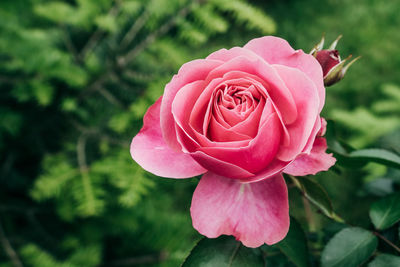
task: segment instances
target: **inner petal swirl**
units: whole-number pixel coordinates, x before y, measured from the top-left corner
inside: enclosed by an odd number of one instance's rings
[[[232,132],[237,140],[242,140],[254,138],[257,134],[259,124],[262,112],[266,103],[264,95],[259,92],[265,88],[259,88],[250,81],[242,78],[222,82],[215,90],[209,104],[210,121],[204,120],[204,128],[207,138],[213,141],[232,141]]]

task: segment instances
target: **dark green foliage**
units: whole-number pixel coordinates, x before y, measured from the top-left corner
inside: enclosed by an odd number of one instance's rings
[[[165,85],[184,62],[207,55],[222,46],[232,46],[227,39],[227,33],[245,31],[257,35],[274,33],[276,26],[274,21],[260,9],[244,0],[224,1],[152,0],[59,0],[7,0],[0,3],[0,174],[0,224],[15,253],[24,266],[84,266],[140,264],[168,266],[178,266],[198,237],[191,225],[189,214],[190,198],[197,180],[177,182],[152,176],[135,164],[129,154],[130,140],[140,129],[145,111],[162,93]],[[8,251],[0,252],[0,265],[12,262]]]
[[[396,267],[400,265],[400,257],[391,255],[389,254],[379,254],[374,260],[368,264],[368,267]]]
[[[316,176],[297,179],[300,191],[289,181],[291,213],[299,222],[293,222],[287,239],[276,245],[253,250],[239,246],[231,262],[243,266],[255,266],[263,260],[269,266],[330,266],[332,253],[339,257],[347,246],[359,240],[366,240],[352,256],[339,258],[351,266],[362,263],[372,266],[398,266],[397,250],[380,238],[376,254],[366,262],[376,246],[376,236],[381,235],[399,248],[398,210],[387,204],[398,191],[400,184],[400,171],[395,169],[400,148],[400,98],[399,5],[398,1],[298,0],[210,0],[206,1],[172,0],[2,0],[0,7],[0,266],[103,266],[180,266],[200,236],[192,227],[189,213],[190,199],[198,179],[176,181],[160,178],[147,173],[131,160],[129,153],[129,141],[139,131],[145,111],[162,93],[165,85],[184,62],[205,56],[222,47],[242,46],[250,39],[263,35],[275,34],[286,39],[297,49],[310,50],[324,31],[328,42],[340,34],[344,35],[338,46],[343,58],[351,53],[362,58],[348,72],[343,81],[328,89],[324,117],[335,119],[337,132],[333,139],[328,136],[329,147],[338,159],[337,167]],[[209,244],[215,259],[229,259],[238,243],[231,238],[224,237],[216,240],[202,240],[200,245]],[[356,149],[369,147],[385,149],[384,155]],[[363,227],[342,230],[345,226],[325,217]],[[225,248],[218,255],[215,247]],[[372,223],[368,215],[372,203],[371,215]]]
[[[309,254],[307,240],[306,236],[300,224],[291,216],[290,228],[288,233],[284,240],[283,240],[276,245],[297,267],[305,267],[310,266],[309,258]]]
[[[263,267],[265,263],[261,254],[258,250],[245,247],[239,242],[232,237],[223,236],[217,239],[211,239],[203,238],[193,249],[188,257],[183,264],[182,267],[198,267],[196,266],[212,267],[216,266],[223,267]]]
[[[377,229],[382,230],[387,229],[400,220],[400,194],[396,193],[381,199],[378,201],[372,204],[369,214],[372,222]]]
[[[321,256],[321,265],[324,267],[338,267],[345,266],[352,267],[359,266],[369,258],[376,249],[378,242],[376,237],[371,233],[363,229],[353,227],[355,228],[348,228],[344,229],[335,235],[328,243],[324,249]]]

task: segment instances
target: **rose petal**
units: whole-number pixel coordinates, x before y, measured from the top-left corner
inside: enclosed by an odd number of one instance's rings
[[[290,90],[295,100],[298,114],[300,114],[294,123],[285,126],[286,127],[290,136],[290,144],[282,146],[278,154],[277,158],[283,161],[291,161],[303,150],[311,134],[319,112],[318,111],[319,99],[317,91],[313,82],[303,73],[297,69],[280,65],[273,65],[273,67],[279,74],[282,79]]]
[[[309,155],[304,154],[300,156],[285,168],[284,171],[286,173],[295,176],[314,175],[321,171],[326,171],[335,164],[336,160],[332,155],[326,153],[327,146],[325,138],[319,137],[315,139],[314,145]]]
[[[268,164],[268,166],[262,170],[258,172],[251,177],[246,178],[241,180],[242,183],[251,183],[261,181],[269,178],[282,172],[283,170],[290,162],[284,162],[279,160],[275,158],[273,161]]]
[[[231,130],[242,134],[245,134],[254,138],[257,135],[258,129],[260,125],[260,121],[263,110],[268,110],[265,112],[269,112],[272,113],[273,109],[271,104],[268,98],[267,105],[265,105],[265,101],[266,100],[262,99],[255,110],[249,115],[246,119],[232,127]]]
[[[168,147],[163,138],[161,133],[160,122],[160,116],[161,96],[148,110],[144,117],[144,125],[138,134],[133,138],[130,149],[132,158],[144,169],[158,176],[173,178],[186,178],[196,176],[204,173],[207,171],[202,167],[188,154],[181,152],[177,152]]]
[[[269,245],[275,244],[285,237],[289,228],[288,194],[286,184],[281,174],[277,175],[261,182],[246,184],[208,172],[201,179],[193,195],[191,210],[191,214],[194,228],[204,235],[210,238],[215,238],[221,235],[233,235],[247,247],[258,247],[265,243]]]
[[[182,129],[185,134],[182,138],[188,138],[192,140],[197,146],[199,146],[197,140],[194,139],[193,128],[189,124],[189,120],[193,106],[197,99],[204,89],[205,85],[205,82],[201,80],[184,85],[176,94],[171,106],[171,110],[176,123],[178,127]],[[175,134],[179,134],[176,132],[175,130]]]
[[[239,71],[259,77],[268,85],[267,92],[274,104],[276,105],[277,109],[282,116],[284,123],[292,123],[297,117],[297,112],[295,102],[290,91],[272,66],[260,58],[256,59],[251,59],[241,56],[239,56],[221,65],[210,72],[205,81],[209,82],[230,72]]]
[[[210,121],[209,130],[209,134],[210,140],[217,142],[223,142],[242,141],[251,139],[251,137],[245,134],[240,133],[233,130],[224,128],[221,124],[218,123],[214,117],[212,117]]]
[[[266,167],[275,157],[280,144],[282,128],[278,116],[273,112],[270,116],[260,128],[256,137],[250,141],[249,146],[236,148],[224,147],[201,147],[197,149],[202,151],[212,157],[232,164],[240,167],[252,173],[256,173]],[[214,172],[221,175],[226,176],[223,169],[218,170],[211,170]],[[202,162],[198,161],[201,165]]]
[[[203,80],[209,73],[212,70],[223,63],[222,61],[211,60],[207,60],[199,59],[187,63],[182,66],[179,71],[166,86],[164,91],[162,104],[161,109],[161,115],[160,122],[163,136],[166,142],[172,149],[180,151],[182,146],[178,143],[175,130],[175,124],[173,116],[171,110],[172,103],[178,91],[185,85],[193,82],[199,80]]]
[[[322,126],[321,125],[321,121],[322,123],[320,116],[317,116],[313,129],[307,142],[303,150],[302,149],[302,154],[309,154],[313,146],[315,139],[318,135],[318,134],[321,130]]]
[[[224,49],[224,48],[214,52],[207,57],[206,59],[210,59],[215,60],[227,62],[239,56],[243,56],[248,58],[251,59],[256,59],[260,58],[260,56],[253,52],[253,51],[239,47],[234,47],[230,49]]]
[[[255,176],[251,173],[240,167],[230,163],[214,158],[201,151],[197,151],[192,153],[191,152],[191,156],[202,166],[206,169],[215,173],[219,172],[228,177],[234,179],[248,179]]]
[[[314,83],[317,87],[320,101],[319,106],[319,113],[322,109],[325,101],[325,90],[323,82],[323,75],[321,66],[313,56],[305,53],[301,50],[294,50],[286,40],[272,36],[267,36],[265,37],[257,38],[250,41],[243,47],[254,52],[260,56],[270,64],[279,64],[299,69],[307,75]]]

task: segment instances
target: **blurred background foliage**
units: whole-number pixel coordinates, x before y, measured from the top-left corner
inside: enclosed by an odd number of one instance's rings
[[[338,47],[343,58],[350,54],[363,56],[350,70],[343,81],[328,89],[324,116],[336,120],[338,136],[356,148],[383,147],[400,152],[400,62],[399,1],[357,0],[273,0],[269,1],[253,0],[58,0],[2,0],[0,6],[0,236],[3,248],[0,252],[0,266],[179,266],[200,235],[192,228],[189,211],[191,195],[197,183],[197,178],[177,181],[159,178],[143,171],[129,156],[129,140],[139,131],[145,111],[162,93],[165,85],[184,62],[203,57],[222,47],[242,46],[250,39],[264,35],[273,34],[286,39],[297,49],[309,51],[325,31],[328,42],[343,34]],[[372,163],[361,169],[344,169],[339,167],[316,177],[324,186],[332,198],[334,206],[342,216],[358,225],[367,226],[369,204],[378,197],[392,193],[400,181],[399,172]],[[313,244],[317,250],[338,227],[315,213],[313,226],[307,226],[302,202],[299,196],[291,192],[291,213],[314,233]],[[358,207],[350,210],[349,202]]]

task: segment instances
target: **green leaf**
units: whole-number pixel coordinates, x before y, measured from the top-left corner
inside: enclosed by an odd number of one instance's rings
[[[95,20],[96,24],[102,29],[109,32],[115,32],[118,28],[117,22],[115,16],[114,16],[107,14],[108,15],[104,15],[98,16]]]
[[[349,267],[358,266],[368,259],[376,249],[378,242],[377,238],[370,232],[361,228],[355,227],[350,228],[345,228],[335,235],[328,243],[322,252],[321,259],[322,267],[342,267],[344,266]]]
[[[373,224],[374,224],[377,229],[382,230],[388,228],[400,220],[400,193],[394,194],[381,199],[379,201],[372,203],[369,214]]]
[[[280,242],[276,245],[295,265],[299,267],[305,267],[310,266],[308,249],[306,236],[300,224],[291,216],[290,227],[289,232],[285,238]]]
[[[369,162],[374,162],[382,164],[391,167],[400,169],[400,156],[390,151],[383,149],[374,148],[368,149],[355,150],[353,148],[342,142],[337,140],[335,132],[335,125],[333,121],[329,121],[326,134],[328,147],[335,155],[341,165],[351,167],[361,167]]]
[[[183,263],[182,267],[193,267],[197,266],[208,267],[212,267],[216,266],[221,267],[247,267],[245,266],[251,267],[264,266],[264,260],[258,250],[245,247],[239,242],[232,237],[223,236],[217,239],[210,239],[204,238],[194,247],[190,254]]]
[[[400,170],[400,156],[394,153],[387,150],[381,149],[364,149],[360,150],[357,150],[350,153],[349,152],[349,157],[353,159],[357,159],[362,160],[375,162],[380,163],[386,165],[390,167],[399,168]]]
[[[381,178],[374,180],[365,184],[364,186],[367,193],[370,194],[381,197],[391,194],[394,192],[394,183],[393,179],[387,178]]]
[[[332,204],[328,195],[324,189],[315,181],[305,177],[294,177],[290,176],[295,183],[297,187],[301,190],[306,198],[307,198],[319,209],[327,216],[337,221],[342,222],[342,220],[333,210]]]
[[[400,266],[400,257],[388,254],[380,254],[372,261],[368,264],[368,267],[396,267]]]

